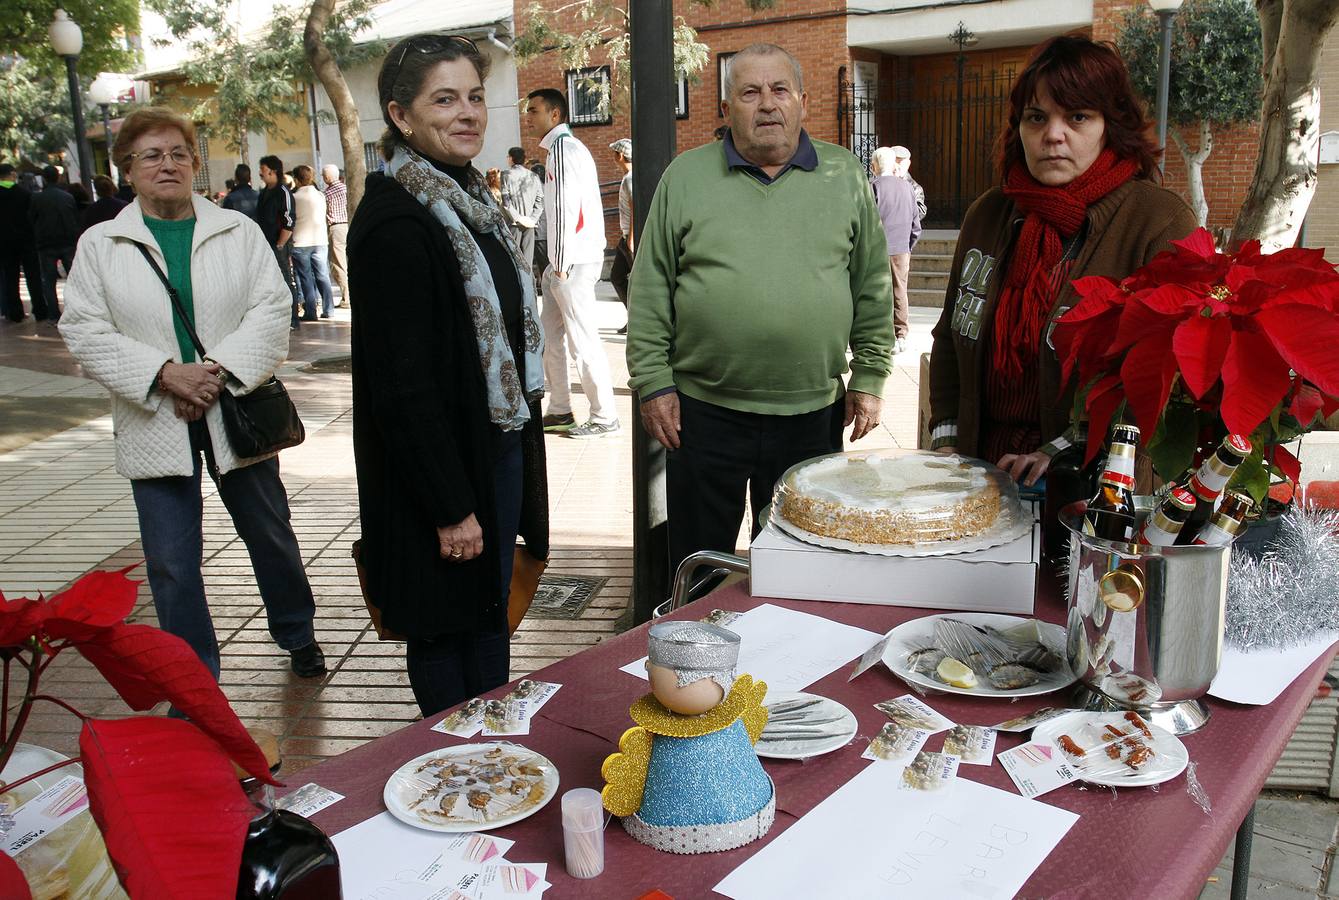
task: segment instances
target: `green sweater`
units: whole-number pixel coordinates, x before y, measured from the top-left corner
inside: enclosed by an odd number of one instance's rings
[[[852,350],[850,389],[880,396],[890,370],[894,338],[890,273],[884,232],[862,167],[849,150],[814,140],[819,166],[811,172],[794,167],[766,186],[744,171],[727,169],[722,143],[705,145],[682,154],[666,169],[650,207],[631,279],[627,357],[631,387],[644,397],[672,386],[695,399],[744,412],[790,415],[821,409],[842,395],[841,375],[847,371],[847,346]]]
[[[162,220],[145,215],[143,220],[157,242],[165,260],[168,279],[177,292],[182,305],[193,326],[195,324],[191,275],[191,254],[195,221],[194,217],[182,220]],[[172,307],[171,301],[164,290],[163,301],[167,306],[172,318],[183,363],[193,363],[196,358],[196,352],[188,331]]]

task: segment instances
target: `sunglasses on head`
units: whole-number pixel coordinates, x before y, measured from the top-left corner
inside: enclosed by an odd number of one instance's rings
[[[468,38],[455,35],[435,35],[431,34],[417,36],[406,40],[399,58],[395,64],[396,79],[407,55],[412,50],[420,53],[429,54],[441,52],[453,46],[457,47],[477,55],[479,53],[477,45]]]

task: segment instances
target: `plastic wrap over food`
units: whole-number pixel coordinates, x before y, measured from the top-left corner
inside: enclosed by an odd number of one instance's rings
[[[997,467],[978,459],[927,451],[886,449],[874,451],[837,453],[813,458],[790,468],[777,483],[770,516],[779,529],[802,540],[822,546],[886,555],[915,556],[966,552],[1001,545],[1029,532],[1033,518],[1023,510],[1014,481]]]

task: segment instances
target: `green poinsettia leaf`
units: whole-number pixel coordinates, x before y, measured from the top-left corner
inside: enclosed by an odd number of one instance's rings
[[[1229,483],[1228,488],[1247,493],[1258,507],[1263,503],[1268,493],[1270,484],[1270,472],[1263,459],[1263,448],[1257,444],[1251,455],[1238,467]]]
[[[1172,402],[1167,405],[1147,446],[1156,473],[1167,482],[1176,478],[1192,465],[1197,447],[1199,430],[1195,407],[1185,403]]]

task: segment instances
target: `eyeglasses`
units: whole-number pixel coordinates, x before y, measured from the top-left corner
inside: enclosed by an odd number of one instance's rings
[[[453,45],[475,55],[480,54],[477,45],[469,39],[458,35],[441,35],[429,34],[414,37],[407,39],[398,60],[394,64],[395,74],[391,81],[393,85],[398,78],[400,69],[409,51],[413,50],[420,53],[431,54],[442,52]]]
[[[165,159],[170,157],[174,164],[181,166],[187,166],[192,164],[194,160],[194,154],[190,149],[178,146],[165,153],[157,148],[151,148],[147,150],[129,154],[129,159],[139,161],[148,168],[156,168],[162,165]]]

